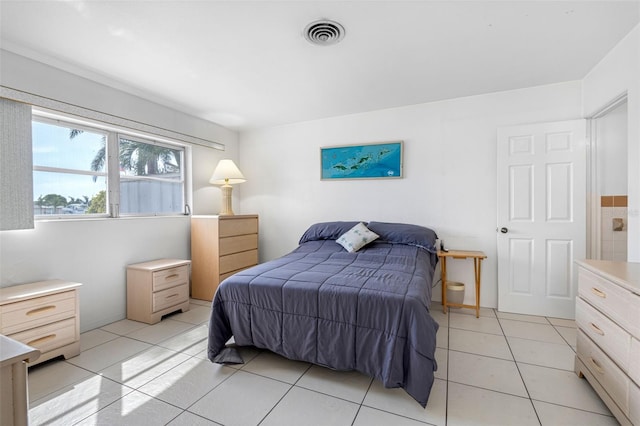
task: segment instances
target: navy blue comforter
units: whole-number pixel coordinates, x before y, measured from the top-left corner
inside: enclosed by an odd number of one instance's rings
[[[426,406],[437,366],[435,361],[436,333],[438,326],[429,313],[433,274],[436,261],[434,254],[418,246],[375,241],[356,253],[348,253],[333,240],[304,241],[297,249],[283,257],[240,272],[222,282],[213,301],[209,332],[208,354],[210,361],[228,363],[231,349],[224,346],[233,335],[236,345],[264,348],[288,358],[312,363],[338,370],[356,370],[379,380],[388,388],[402,387],[422,406]]]

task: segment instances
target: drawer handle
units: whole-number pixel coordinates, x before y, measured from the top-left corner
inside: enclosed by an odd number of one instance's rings
[[[29,346],[33,346],[52,340],[56,338],[56,334],[52,334],[45,336],[31,341],[27,343],[25,343]]]
[[[596,325],[594,323],[590,323],[590,326],[594,332],[602,336],[606,335],[605,334],[603,330],[601,329]]]
[[[169,275],[165,277],[165,280],[173,279],[174,278],[179,277],[179,274],[175,273],[170,275]]]
[[[606,298],[606,293],[594,287],[592,287],[591,290],[592,293],[601,298]]]
[[[31,316],[29,315],[34,315],[42,313],[48,311],[56,309],[56,306],[54,305],[49,305],[47,306],[46,306],[34,309],[27,312],[26,315]]]
[[[605,373],[604,370],[594,358],[591,357],[589,358],[592,364],[598,373],[603,375]]]
[[[166,296],[166,299],[169,299],[170,298],[179,296],[179,294],[175,293],[177,294],[174,294]]]

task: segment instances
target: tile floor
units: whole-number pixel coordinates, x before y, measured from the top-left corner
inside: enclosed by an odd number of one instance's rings
[[[439,366],[427,408],[423,409],[402,390],[385,388],[378,382],[356,372],[338,372],[305,363],[290,361],[268,352],[246,347],[242,352],[246,364],[232,367],[213,364],[206,359],[206,343],[209,303],[193,300],[190,312],[171,315],[153,326],[124,320],[81,334],[81,355],[65,361],[57,360],[34,367],[29,371],[30,415],[32,425],[225,425],[345,425],[364,426],[387,425],[616,425],[616,421],[585,380],[577,377],[572,371],[577,331],[573,321],[531,316],[497,313],[492,309],[483,309],[477,320],[470,309],[454,310],[445,316],[436,302],[431,312],[440,325],[436,355]]]

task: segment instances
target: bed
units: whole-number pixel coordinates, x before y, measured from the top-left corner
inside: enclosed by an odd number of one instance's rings
[[[211,361],[219,363],[243,363],[234,345],[225,346],[233,335],[235,346],[253,346],[271,351],[293,360],[305,361],[337,370],[356,370],[381,381],[388,388],[401,387],[421,405],[426,406],[437,366],[435,358],[437,323],[429,313],[433,277],[437,259],[435,245],[436,233],[428,228],[408,224],[369,222],[365,227],[380,237],[351,254],[337,241],[360,222],[326,222],[312,225],[302,236],[296,249],[284,256],[237,273],[221,283],[214,297],[209,327],[208,356]]]

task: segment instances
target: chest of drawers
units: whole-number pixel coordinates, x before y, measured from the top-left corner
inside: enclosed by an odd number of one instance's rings
[[[212,300],[220,282],[229,276],[258,263],[258,215],[235,215],[233,216],[192,216],[191,225],[192,288],[192,298],[204,300]]]
[[[624,425],[640,425],[640,263],[586,260],[577,262],[578,268],[578,297],[576,301],[576,321],[578,328],[575,370],[578,375],[586,378],[620,423]]]
[[[127,319],[153,324],[159,322],[164,315],[180,310],[184,312],[189,311],[189,260],[169,259],[161,259],[142,263],[127,265]]]
[[[29,365],[33,365],[63,355],[66,359],[80,354],[79,311],[78,289],[82,284],[61,280],[48,280],[38,282],[0,288],[0,333],[39,350],[41,354],[39,358]]]

